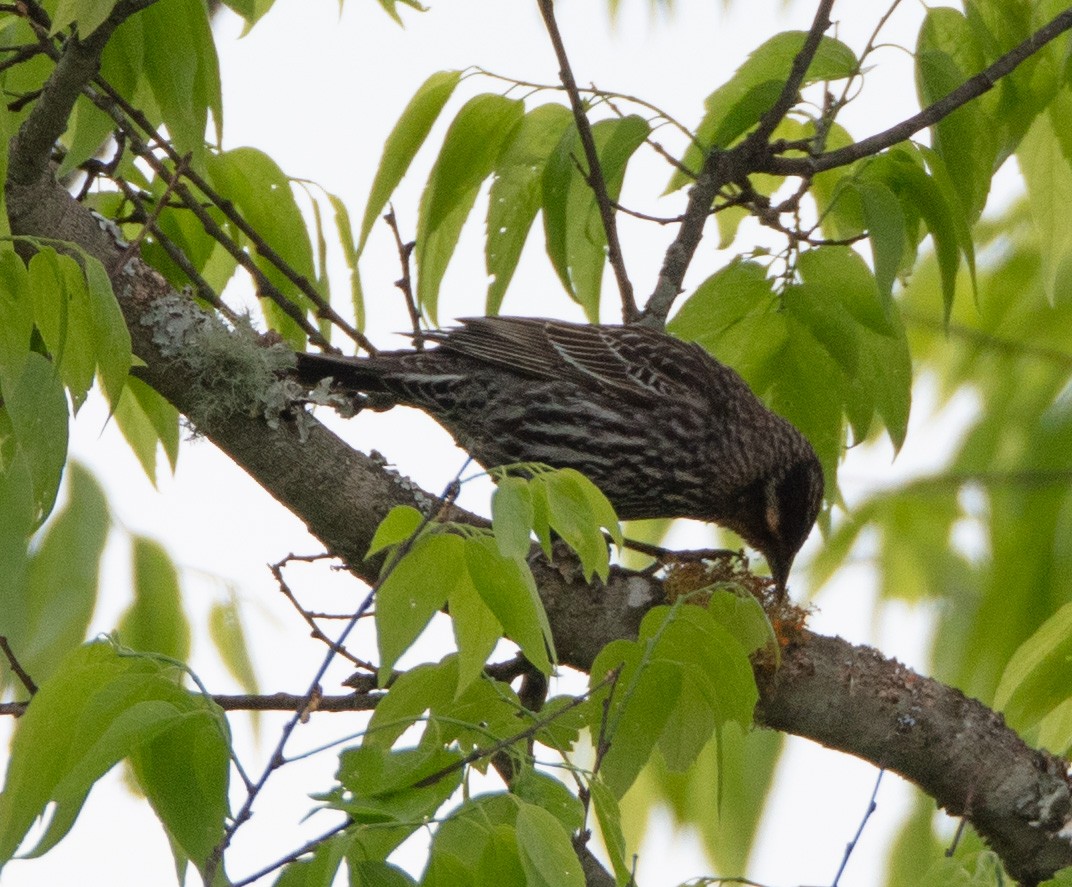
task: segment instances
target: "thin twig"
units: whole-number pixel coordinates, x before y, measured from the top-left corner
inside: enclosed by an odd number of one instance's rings
[[[608,260],[615,274],[621,298],[623,319],[624,323],[632,323],[638,318],[639,314],[626,268],[619,240],[615,216],[601,167],[591,127],[564,45],[554,14],[554,0],[537,0],[541,15],[556,55],[560,69],[560,78],[567,93],[588,166],[587,182],[592,189],[600,214],[607,242]]]
[[[841,863],[833,880],[831,887],[838,887],[839,880],[844,871],[868,821],[877,808],[877,796],[885,770],[880,768],[870,798],[868,806],[851,841],[847,845]]]
[[[335,642],[322,631],[313,617],[299,602],[283,576],[282,570],[288,559],[283,560],[268,566],[277,583],[280,590],[301,616],[310,628],[310,633],[313,638],[324,643],[337,654],[347,659],[356,667],[364,667],[368,664],[352,654],[342,645]],[[349,616],[345,618],[353,618]]]
[[[205,883],[212,883],[217,868],[238,829],[250,818],[253,804],[273,773],[285,763],[284,749],[293,731],[306,719],[312,703],[323,701],[320,688],[322,679],[336,656],[335,645],[342,646],[365,612],[369,610],[379,590],[414,544],[425,528],[443,509],[454,501],[459,491],[459,476],[469,464],[467,459],[465,464],[407,539],[397,548],[394,558],[388,562],[383,571],[323,659],[302,698],[303,703],[284,726],[267,764],[259,777],[249,790],[244,802],[205,864]]]
[[[179,180],[188,166],[189,157],[183,157],[166,180],[165,190],[143,223],[141,228],[117,258],[109,276],[113,276],[122,270],[131,257],[137,254],[142,242],[150,231],[155,230],[157,220],[165,207]]]
[[[410,317],[413,343],[418,350],[422,349],[424,344],[424,335],[420,321],[420,316],[413,290],[410,261],[415,245],[415,241],[404,241],[401,235],[393,205],[389,205],[389,211],[384,215],[384,219],[393,235],[401,268],[401,278],[394,284],[402,293],[406,307]]]
[[[6,636],[0,635],[0,648],[8,662],[12,671],[20,681],[31,696],[37,693],[38,687],[31,677],[22,666],[11,647]]]
[[[155,223],[151,231],[156,241],[189,280],[197,297],[211,305],[232,323],[238,323],[239,315],[225,303],[200,274],[184,251],[179,248]],[[146,219],[149,215],[141,196],[125,179],[112,179],[134,207],[139,219]]]

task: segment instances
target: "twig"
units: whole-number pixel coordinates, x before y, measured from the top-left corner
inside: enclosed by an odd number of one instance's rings
[[[537,0],[541,15],[556,55],[560,69],[560,78],[567,93],[588,166],[587,182],[592,189],[600,214],[607,242],[608,260],[615,274],[621,298],[623,319],[625,323],[635,322],[639,315],[620,245],[614,213],[601,167],[593,135],[554,14],[554,0]]]
[[[144,221],[141,228],[117,258],[110,273],[110,277],[122,270],[131,257],[137,254],[141,243],[149,232],[155,229],[160,214],[167,205],[169,198],[179,181],[188,166],[189,157],[183,157],[175,166],[171,175],[167,178],[164,192]]]
[[[384,220],[392,232],[396,244],[402,275],[395,285],[402,293],[406,307],[410,317],[413,343],[418,350],[422,349],[424,344],[424,335],[420,322],[420,316],[413,290],[410,263],[411,256],[416,243],[412,241],[404,242],[401,235],[393,205],[390,205],[388,211],[384,216]]]
[[[726,184],[745,181],[748,174],[757,170],[768,152],[767,140],[792,105],[805,73],[830,22],[829,15],[834,0],[821,0],[807,36],[791,67],[791,73],[777,101],[762,117],[757,127],[741,144],[730,150],[710,149],[690,191],[684,218],[676,238],[667,250],[657,283],[644,309],[639,323],[662,329],[674,301],[682,290],[683,280],[698,247],[713,200]]]
[[[0,648],[8,662],[12,671],[17,677],[31,696],[37,693],[38,687],[31,677],[22,666],[11,647],[6,636],[0,635]]]
[[[320,684],[336,655],[336,645],[341,647],[364,614],[372,605],[379,590],[411,548],[426,526],[448,505],[457,497],[459,490],[458,477],[468,464],[468,459],[465,464],[407,539],[398,547],[395,557],[388,562],[381,574],[323,659],[301,700],[302,704],[284,726],[267,764],[257,780],[248,791],[246,798],[224,835],[206,861],[204,881],[212,884],[219,863],[238,829],[250,818],[253,804],[272,774],[285,763],[284,749],[291,735],[298,725],[306,719],[313,701],[322,702]]]
[[[189,280],[198,298],[211,305],[232,323],[238,323],[239,315],[227,305],[222,300],[198,271],[188,257],[155,223],[151,229],[156,241]],[[132,204],[140,219],[148,218],[149,214],[140,195],[129,183],[121,179],[112,179]]]
[[[858,842],[869,819],[877,808],[877,796],[885,770],[879,769],[867,808],[852,839],[847,845],[841,863],[833,880],[831,887],[838,887],[838,883]]]
[[[212,188],[207,181],[194,170],[187,169],[184,176],[250,240],[258,254],[275,267],[312,303],[320,317],[329,321],[369,353],[374,354],[377,350],[367,338],[338,314],[309,281],[290,266],[239,213],[232,203]],[[223,245],[254,278],[260,291],[274,301],[299,324],[312,341],[330,350],[335,350],[312,324],[306,321],[303,312],[272,285],[244,250],[237,246],[182,184],[175,187],[176,193],[196,216],[211,236]],[[106,80],[98,76],[92,81],[100,91],[87,90],[86,94],[95,104],[115,119],[118,125],[128,133],[136,145],[142,138],[134,130],[135,125],[174,164],[181,162],[181,157],[171,144],[159,134],[142,112],[128,102]],[[169,175],[150,147],[142,143],[146,150],[140,154],[161,177]]]
[[[301,616],[310,628],[310,633],[313,638],[324,643],[337,654],[347,659],[355,666],[361,668],[367,666],[367,663],[352,654],[342,645],[329,638],[320,628],[313,617],[298,601],[283,576],[282,570],[288,559],[283,560],[268,566],[277,583],[280,590]],[[349,616],[345,618],[353,618]]]
[[[341,833],[352,824],[348,817],[345,822],[312,839],[291,853],[241,880],[232,882],[232,887],[244,887],[255,882],[288,864],[313,851],[322,844],[336,835]]]
[[[592,695],[616,678],[619,668],[583,694],[574,698],[568,703],[547,716],[537,719],[527,728],[509,737],[504,738],[487,747],[477,747],[464,757],[441,768],[413,784],[412,788],[423,788],[434,784],[446,776],[458,770],[483,759],[493,757],[518,742],[534,737],[537,732],[552,723],[562,715],[587,702]]]
[[[764,158],[755,171],[767,172],[782,175],[808,175],[846,165],[900,143],[921,130],[934,125],[964,105],[992,89],[1001,78],[1009,74],[1024,61],[1072,27],[1072,9],[1067,9],[992,64],[931,105],[893,127],[846,147],[812,157],[790,158],[771,156]]]

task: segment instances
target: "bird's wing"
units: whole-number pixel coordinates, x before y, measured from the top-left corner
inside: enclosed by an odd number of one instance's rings
[[[486,317],[462,319],[462,326],[434,336],[445,348],[494,365],[542,378],[560,378],[565,375],[616,389],[633,397],[669,396],[680,395],[696,385],[696,372],[709,374],[712,361],[695,346],[643,328],[575,324],[531,318]]]

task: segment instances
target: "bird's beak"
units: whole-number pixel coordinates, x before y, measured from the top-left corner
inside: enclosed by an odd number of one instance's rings
[[[776,587],[776,594],[780,600],[784,600],[787,593],[787,581],[791,566],[792,561],[783,558],[779,556],[768,557],[768,562]]]

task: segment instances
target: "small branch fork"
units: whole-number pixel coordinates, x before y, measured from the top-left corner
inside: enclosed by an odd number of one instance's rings
[[[840,149],[803,157],[786,157],[778,153],[790,146],[770,142],[771,135],[793,105],[804,76],[817,51],[823,34],[831,25],[830,15],[834,0],[821,0],[804,44],[794,60],[789,77],[778,98],[751,134],[735,147],[727,150],[712,149],[707,155],[690,194],[677,236],[667,251],[656,286],[646,304],[639,323],[661,329],[673,303],[682,290],[684,277],[694,256],[714,200],[730,184],[749,191],[748,176],[756,172],[801,177],[806,184],[816,173],[844,166],[889,148],[942,120],[962,106],[989,91],[1003,77],[1051,41],[1072,28],[1072,9],[1066,9],[984,70],[915,115],[882,132]],[[890,17],[887,12],[879,26]],[[867,47],[875,44],[873,35]]]

